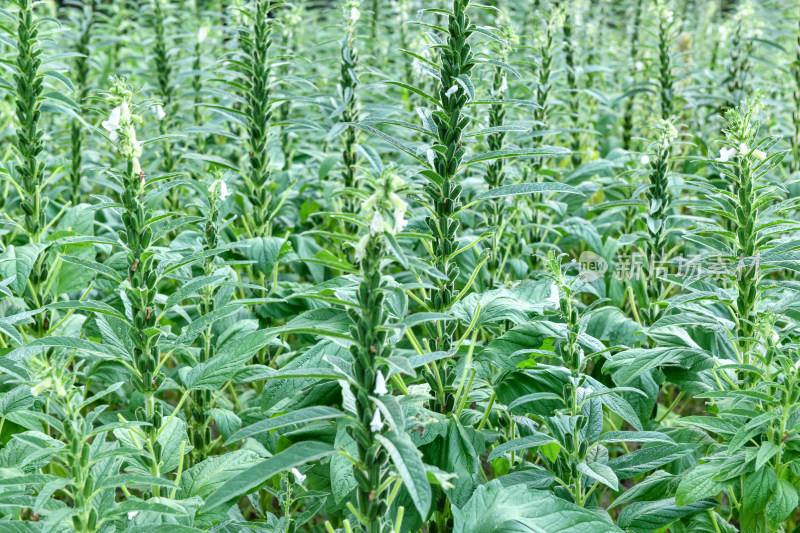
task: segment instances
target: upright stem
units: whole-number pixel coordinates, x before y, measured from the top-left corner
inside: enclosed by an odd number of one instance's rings
[[[90,45],[92,29],[94,22],[93,11],[95,2],[91,0],[83,9],[84,16],[82,22],[81,31],[76,48],[77,52],[83,55],[75,59],[75,84],[77,91],[77,105],[82,105],[89,92]],[[82,165],[83,137],[83,126],[78,120],[73,120],[70,125],[71,151],[72,160],[70,174],[71,187],[70,197],[74,205],[81,203],[83,199],[81,192],[83,183]]]
[[[271,24],[267,15],[272,7],[271,0],[256,0],[252,26],[249,33],[242,35],[241,44],[247,56],[247,82],[248,90],[245,96],[246,104],[250,170],[250,174],[248,182],[249,198],[253,208],[247,217],[253,236],[267,236],[271,235],[270,218],[270,211],[272,196],[267,146],[269,129],[272,115],[270,97],[269,75],[270,71],[269,54],[271,43]]]
[[[673,78],[670,51],[672,22],[666,14],[659,17],[658,42],[659,66],[659,86],[661,117],[662,120],[667,120],[671,117],[673,110]]]
[[[19,4],[17,33],[16,82],[16,136],[14,145],[20,160],[18,168],[19,181],[23,191],[21,206],[24,215],[23,226],[29,236],[31,242],[38,243],[41,239],[41,233],[46,224],[41,195],[43,176],[43,163],[38,159],[43,149],[43,132],[39,125],[41,116],[41,99],[43,91],[43,79],[39,74],[42,50],[38,38],[38,23],[33,12],[34,6],[32,0],[18,0]]]
[[[578,129],[581,126],[578,69],[577,60],[577,43],[572,34],[574,21],[574,14],[572,9],[574,6],[568,4],[564,22],[563,29],[566,67],[567,83],[569,92],[568,101],[568,108],[571,124],[574,129]],[[581,139],[580,135],[577,131],[573,131],[570,135],[571,140],[570,144],[570,148],[572,152],[571,161],[573,167],[578,167],[582,161],[582,157],[580,153],[581,147]]]
[[[159,94],[162,104],[164,116],[159,122],[159,135],[168,135],[174,113],[174,99],[175,91],[172,78],[172,61],[168,53],[166,38],[165,19],[166,15],[161,0],[154,0],[154,18],[153,25],[155,33],[155,39],[153,45],[155,68]],[[163,170],[168,173],[175,171],[175,162],[172,151],[172,145],[170,139],[163,140],[164,155]]]
[[[790,139],[792,150],[792,160],[790,166],[790,171],[795,172],[800,171],[800,23],[799,25],[795,41],[795,50],[794,61],[790,67],[794,87],[792,93],[792,98],[794,105],[792,112],[793,134]]]
[[[356,70],[358,62],[358,50],[354,47],[356,22],[359,18],[358,1],[352,1],[345,2],[345,10],[344,36],[341,47],[340,80],[338,87],[339,97],[344,105],[341,115],[341,122],[350,123],[358,121],[359,113],[357,95],[359,82]],[[342,154],[344,168],[342,174],[344,188],[351,188],[355,186],[358,142],[357,131],[354,126],[347,126],[344,132],[344,148]],[[347,209],[352,211],[353,205],[348,202]]]
[[[378,408],[370,397],[376,389],[377,361],[391,356],[392,346],[386,343],[387,329],[381,329],[386,320],[380,263],[383,256],[383,249],[380,237],[370,236],[361,264],[362,278],[357,294],[358,310],[347,309],[352,323],[350,330],[355,343],[350,349],[354,359],[353,371],[357,382],[356,404],[360,425],[348,428],[356,443],[360,465],[354,471],[357,484],[356,502],[359,513],[367,520],[363,530],[368,533],[380,533],[388,507],[380,489],[383,482],[382,476],[387,460],[387,454],[375,437],[381,430],[371,425]]]
[[[629,91],[636,84],[636,72],[638,71],[639,55],[639,40],[642,8],[643,0],[635,0],[630,43],[630,62],[629,69],[631,82],[628,86]],[[622,144],[624,149],[629,150],[632,148],[632,143],[634,123],[635,99],[636,94],[630,94],[626,99],[622,130]]]
[[[449,309],[457,291],[455,285],[460,270],[451,260],[451,256],[457,249],[456,234],[459,223],[454,214],[461,208],[460,196],[463,188],[455,180],[465,152],[462,143],[462,134],[470,119],[462,113],[469,99],[466,87],[472,86],[469,77],[472,67],[473,55],[468,40],[474,30],[466,12],[468,2],[461,0],[453,0],[453,11],[448,16],[448,34],[445,45],[440,50],[441,59],[440,82],[438,89],[441,111],[432,115],[438,138],[433,148],[435,171],[441,179],[440,185],[426,185],[425,190],[433,204],[434,216],[426,217],[426,223],[433,235],[433,265],[447,279],[436,279],[437,288],[432,290],[427,304],[430,309],[441,312]],[[456,321],[430,326],[428,330],[438,350],[450,350],[452,336],[455,330]]]
[[[491,276],[489,282],[491,288],[497,285],[500,274],[499,270],[501,262],[500,251],[500,244],[503,232],[503,214],[505,210],[505,205],[502,199],[495,199],[488,202],[487,213],[488,226],[496,229],[492,238],[492,252],[487,265]],[[490,128],[494,128],[503,126],[505,114],[505,107],[501,101],[505,98],[505,93],[507,89],[507,81],[505,72],[501,67],[496,67],[492,78],[492,96],[500,102],[490,105],[488,124]],[[489,189],[497,188],[503,185],[504,179],[504,159],[497,159],[490,162],[487,166],[487,171],[484,179]],[[502,150],[504,144],[505,132],[498,131],[489,135],[487,139],[488,149],[492,151]],[[501,53],[501,61],[507,61],[507,45]]]

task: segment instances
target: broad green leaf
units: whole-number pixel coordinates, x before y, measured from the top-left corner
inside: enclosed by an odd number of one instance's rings
[[[654,442],[658,442],[674,444],[673,439],[666,434],[653,431],[638,431],[634,432],[620,431],[615,431],[602,434],[597,442],[608,443],[635,442],[643,443]]]
[[[123,357],[113,347],[103,344],[72,337],[54,336],[51,336],[33,340],[24,346],[16,349],[9,353],[6,357],[13,358],[24,358],[30,355],[40,353],[49,348],[59,348],[69,350],[75,350],[83,354],[91,355],[109,359],[119,359]]]
[[[617,492],[619,485],[618,480],[612,469],[603,463],[595,462],[583,462],[578,464],[577,469],[581,474],[588,477],[591,481],[595,481],[599,482]]]
[[[235,433],[227,440],[226,445],[252,436],[261,433],[292,425],[303,424],[319,420],[334,419],[344,416],[344,413],[335,408],[324,406],[316,406],[301,409],[278,416],[257,422],[240,430]]]
[[[250,260],[255,261],[254,265],[261,274],[268,277],[272,274],[273,269],[281,254],[284,243],[283,239],[272,237],[258,238],[248,239],[241,242],[243,254]]]
[[[427,516],[431,503],[432,494],[425,467],[415,446],[406,434],[395,431],[391,431],[384,434],[378,434],[374,436],[386,450],[401,478],[404,486],[411,496],[417,510],[423,518]]]
[[[551,436],[540,433],[535,434],[523,437],[506,442],[493,449],[488,458],[490,461],[506,453],[522,451],[531,448],[535,448],[549,444],[556,441]]]
[[[683,506],[676,506],[674,497],[650,502],[636,502],[625,507],[620,515],[617,524],[630,533],[652,533],[687,516],[714,508],[718,503],[713,500],[702,500]]]
[[[682,506],[690,504],[703,499],[715,496],[725,489],[726,485],[713,479],[719,473],[719,466],[718,462],[709,462],[700,465],[688,472],[682,477],[677,489],[675,498],[677,506]]]
[[[25,292],[30,275],[39,256],[48,246],[43,244],[30,243],[20,246],[9,246],[0,257],[0,259],[6,259],[0,263],[0,278],[12,278],[11,287],[15,295],[20,296]]]
[[[179,303],[183,300],[204,288],[212,285],[221,280],[226,278],[228,276],[222,275],[217,275],[213,276],[205,276],[197,278],[183,284],[181,284],[177,291],[169,295],[164,308],[168,309]]]
[[[743,487],[743,499],[742,503],[744,512],[754,514],[763,511],[777,489],[777,477],[774,470],[768,465],[745,476]]]
[[[548,492],[528,489],[523,485],[503,487],[499,480],[494,480],[478,487],[468,502],[462,508],[452,508],[454,520],[453,533],[493,533],[502,531],[506,533],[622,533],[622,530],[614,526],[610,517],[577,506]]]
[[[201,509],[202,513],[209,513],[227,510],[231,506],[242,496],[253,492],[266,483],[275,475],[306,463],[318,461],[333,453],[333,448],[327,444],[315,441],[303,441],[293,445],[271,457],[260,462],[230,479],[212,493],[206,500]]]
[[[772,522],[777,524],[782,522],[794,512],[798,507],[798,493],[796,488],[789,481],[780,479],[775,487],[774,494],[772,498],[766,506],[766,517]]]
[[[210,456],[184,472],[180,480],[180,489],[176,495],[180,498],[187,498],[198,496],[205,498],[231,479],[258,463],[263,461],[254,452],[245,450],[237,450],[219,455]]]
[[[692,453],[696,450],[696,446],[689,444],[658,444],[651,446],[645,447],[628,454],[622,455],[609,461],[608,464],[614,471],[620,479],[628,479],[655,469]]]

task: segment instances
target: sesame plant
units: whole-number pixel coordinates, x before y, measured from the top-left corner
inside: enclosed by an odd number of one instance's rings
[[[798,6],[789,0],[705,2],[674,0],[341,1],[213,0],[177,1],[12,0],[0,6],[0,533],[224,532],[337,533],[796,533],[800,531],[799,183]]]

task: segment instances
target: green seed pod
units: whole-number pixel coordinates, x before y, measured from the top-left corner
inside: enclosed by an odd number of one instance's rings
[[[90,447],[88,443],[84,443],[81,450],[80,461],[82,467],[85,468],[89,461],[91,452]]]
[[[94,489],[94,479],[92,474],[88,474],[86,479],[84,483],[83,492],[84,498],[88,501]]]
[[[98,517],[96,509],[92,507],[89,513],[87,524],[87,529],[94,532],[97,526],[97,521]]]

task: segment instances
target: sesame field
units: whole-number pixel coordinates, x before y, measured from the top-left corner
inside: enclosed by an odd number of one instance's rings
[[[0,533],[800,533],[800,1],[785,0],[0,0]]]

